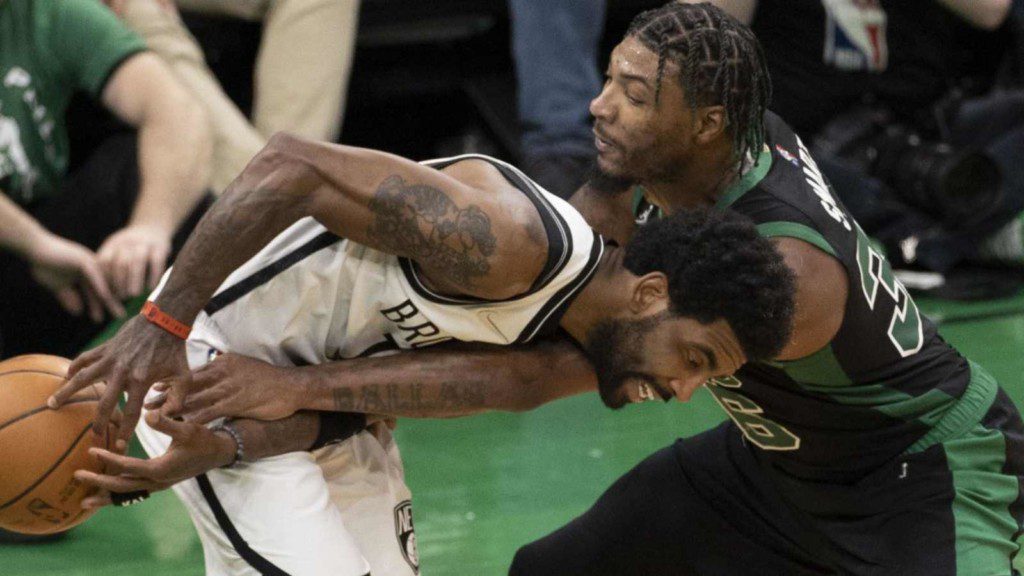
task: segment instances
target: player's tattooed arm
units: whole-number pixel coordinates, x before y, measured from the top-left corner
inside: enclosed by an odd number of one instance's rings
[[[596,378],[592,368],[578,348],[566,340],[549,340],[525,347],[513,348],[471,344],[443,346],[380,358],[361,358],[299,369],[304,372],[302,409],[369,413],[400,417],[456,417],[491,411],[520,412],[530,410],[553,400],[596,389]]]
[[[480,161],[459,163],[442,171],[378,151],[310,141],[278,133],[250,163],[202,219],[181,252],[169,280],[156,302],[164,311],[189,324],[227,276],[283,230],[303,217],[312,216],[341,237],[416,261],[427,281],[440,291],[497,299],[513,296],[528,289],[542,269],[546,258],[546,236],[542,233],[527,233],[542,227],[539,216],[526,197],[514,189],[494,168]]]
[[[361,358],[308,366],[283,368],[240,355],[227,354],[195,371],[188,396],[179,404],[177,400],[163,404],[161,411],[172,416],[184,416],[191,422],[206,423],[225,416],[278,420],[302,410],[364,413],[392,417],[441,418],[470,415],[490,411],[522,412],[562,397],[596,389],[594,371],[581,352],[567,340],[552,340],[515,348],[463,343],[441,345],[418,351],[377,358]]]
[[[397,175],[391,175],[382,182],[368,206],[375,218],[368,231],[369,238],[381,248],[392,253],[405,255],[429,269],[441,272],[451,281],[470,287],[474,286],[491,271],[491,257],[495,254],[497,243],[490,217],[475,203],[460,208],[443,190],[426,185],[410,183]]]
[[[439,170],[386,153],[338,145],[291,139],[287,152],[297,158],[319,181],[310,194],[310,214],[335,233],[364,245],[413,260],[418,264],[423,277],[436,291],[494,299],[511,297],[528,290],[540,273],[547,258],[547,241],[539,213],[529,199],[504,178],[494,166],[479,160],[465,160]]]

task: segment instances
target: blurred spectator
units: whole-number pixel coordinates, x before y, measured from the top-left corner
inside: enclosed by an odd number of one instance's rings
[[[1018,160],[1024,153],[1024,101],[1017,89],[994,89],[1001,67],[1013,55],[1014,19],[1008,17],[1012,0],[714,0],[719,5],[752,25],[764,48],[774,82],[773,108],[800,132],[843,201],[868,232],[882,241],[895,265],[947,273],[962,263],[993,253],[985,247],[1024,208],[1024,173]],[[1024,244],[1017,242],[1016,257],[1024,261]],[[1014,251],[1003,250],[1001,256],[1012,256]]]
[[[224,189],[276,131],[288,131],[318,140],[335,141],[339,134],[356,36],[359,0],[182,0],[164,0],[108,0],[109,5],[121,16],[127,25],[143,37],[149,48],[169,64],[177,77],[205,107],[214,132],[214,153],[212,187],[218,192]],[[202,50],[184,25],[178,13],[178,7],[185,11],[227,16],[263,22],[263,34],[255,70],[253,119],[251,123],[225,94],[205,62]]]
[[[522,129],[523,169],[534,179],[548,190],[562,197],[570,196],[582,182],[595,154],[589,112],[589,102],[600,90],[601,82],[597,67],[597,53],[605,19],[605,0],[509,0],[511,19],[513,52],[517,82],[518,115]]]
[[[123,315],[121,301],[153,288],[166,267],[173,239],[191,213],[193,221],[207,182],[210,142],[203,112],[155,55],[146,52],[142,40],[123,26],[103,5],[94,0],[7,0],[0,3],[0,281],[0,331],[5,347],[3,357],[30,352],[44,352],[72,356],[100,330],[104,314]],[[69,143],[64,114],[75,91],[86,93],[138,130],[136,135],[115,136],[89,152],[81,166],[68,174]]]

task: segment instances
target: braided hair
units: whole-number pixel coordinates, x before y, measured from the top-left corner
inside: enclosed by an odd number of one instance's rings
[[[733,137],[733,154],[742,160],[748,153],[756,160],[765,140],[763,116],[771,96],[771,83],[762,48],[750,29],[710,3],[693,4],[670,2],[664,6],[641,13],[632,21],[626,37],[634,37],[659,56],[655,98],[659,97],[665,63],[669,58],[680,67],[680,81],[692,110],[700,106],[721,105],[725,108],[727,127]]]

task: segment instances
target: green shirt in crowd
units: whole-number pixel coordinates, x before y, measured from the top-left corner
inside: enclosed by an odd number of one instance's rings
[[[78,90],[98,99],[114,69],[130,56],[145,49],[144,41],[125,27],[99,0],[0,0],[0,190],[22,206],[55,196],[67,169],[69,148],[64,116],[72,95]]]

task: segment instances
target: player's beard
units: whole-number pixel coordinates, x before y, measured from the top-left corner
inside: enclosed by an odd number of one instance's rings
[[[653,378],[640,370],[643,364],[641,352],[643,348],[646,336],[662,319],[660,314],[652,317],[633,321],[609,319],[597,323],[587,336],[585,352],[597,375],[599,393],[604,404],[613,409],[619,409],[631,401],[625,387],[635,381],[652,382]]]
[[[588,187],[600,193],[608,195],[617,195],[627,190],[635,185],[635,179],[628,177],[620,176],[609,173],[603,170],[598,162],[595,162],[588,171],[587,182]]]

